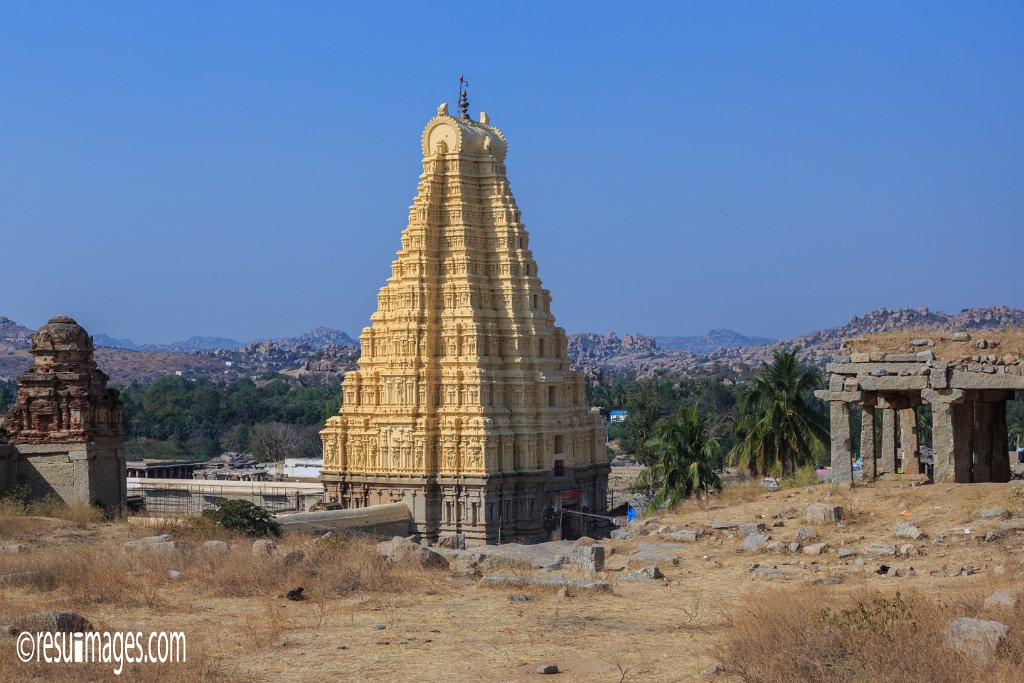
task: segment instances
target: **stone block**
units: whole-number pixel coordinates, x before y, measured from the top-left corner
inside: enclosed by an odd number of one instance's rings
[[[605,565],[605,547],[597,545],[591,545],[589,546],[582,546],[575,549],[576,561],[577,564],[582,570],[595,572],[604,571]]]
[[[679,529],[668,534],[665,537],[673,541],[684,542],[696,542],[703,534],[703,530],[698,528],[691,529]]]
[[[971,337],[969,333],[965,332],[953,332],[949,337],[951,341],[963,342],[970,341]]]
[[[802,552],[805,554],[814,555],[819,555],[825,552],[828,546],[827,543],[821,542],[823,543],[818,543],[807,545],[802,548]]]
[[[765,524],[758,522],[754,522],[748,523],[741,524],[738,528],[738,533],[744,536],[748,536],[755,533],[763,533],[766,529]]]
[[[843,507],[838,505],[832,505],[820,503],[812,503],[807,506],[805,519],[809,523],[814,524],[835,523],[841,521],[843,513]]]

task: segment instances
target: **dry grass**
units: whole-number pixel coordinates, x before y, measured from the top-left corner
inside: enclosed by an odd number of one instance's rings
[[[1024,654],[1024,607],[1001,611],[995,616],[1011,627],[1009,639],[987,665],[982,666],[956,652],[945,643],[945,628],[950,621],[961,616],[992,617],[982,613],[979,592],[939,597],[918,593],[891,593],[862,598],[846,596],[838,600],[827,588],[802,586],[748,595],[732,618],[730,629],[721,639],[724,667],[746,681],[766,682],[799,680],[813,682],[877,681],[895,678],[904,681],[1018,681]]]

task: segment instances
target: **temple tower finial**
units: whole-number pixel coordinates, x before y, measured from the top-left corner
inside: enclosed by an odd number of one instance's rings
[[[459,101],[460,119],[466,120],[470,120],[468,112],[469,105],[468,98],[468,90],[469,80],[462,75],[460,75],[459,83],[460,95]]]

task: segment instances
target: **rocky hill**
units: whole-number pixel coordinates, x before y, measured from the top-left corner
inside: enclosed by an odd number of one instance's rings
[[[771,338],[746,336],[733,330],[725,329],[716,329],[699,336],[655,336],[654,340],[660,349],[686,351],[694,353],[710,353],[719,349],[728,349],[752,346],[760,346],[772,344],[777,340]]]
[[[15,351],[19,349],[27,349],[30,344],[30,339],[33,331],[5,317],[0,316],[0,351]]]
[[[616,376],[648,377],[663,374],[686,376],[718,376],[739,381],[752,375],[778,346],[799,347],[804,359],[823,367],[844,339],[904,330],[963,330],[1024,327],[1024,311],[1004,306],[966,309],[954,315],[924,308],[891,310],[883,308],[851,319],[843,326],[815,331],[799,337],[767,343],[764,338],[749,337],[727,330],[715,330],[698,337],[665,337],[669,344],[688,348],[664,348],[655,338],[639,334],[626,335],[585,333],[569,335],[569,355],[575,367],[595,379]],[[151,348],[99,348],[96,359],[116,384],[150,380],[168,374],[224,380],[277,373],[300,383],[336,383],[357,364],[359,347],[345,332],[322,326],[300,336],[242,344],[221,338],[195,337],[180,343]],[[0,379],[9,379],[26,370],[32,361],[28,349],[31,331],[5,318],[0,318]],[[99,345],[111,339],[96,335]],[[751,343],[735,347],[741,339]]]
[[[662,348],[652,339],[639,335],[628,335],[620,341],[615,334],[604,336],[587,333],[569,336],[569,350],[575,367],[594,377],[613,375],[632,375],[648,377],[663,373],[685,376],[717,375],[740,379],[749,375],[771,358],[773,348],[799,346],[803,360],[824,367],[844,339],[900,330],[962,330],[1024,327],[1024,311],[1005,306],[964,309],[955,315],[923,308],[890,310],[884,307],[860,316],[853,316],[846,325],[815,331],[795,338],[781,340],[768,344],[752,344],[735,348],[724,347],[700,353]]]

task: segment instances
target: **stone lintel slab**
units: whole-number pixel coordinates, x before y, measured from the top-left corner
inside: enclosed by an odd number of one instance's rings
[[[866,391],[886,392],[895,391],[919,391],[928,387],[928,377],[924,376],[891,376],[879,377],[867,376],[859,379],[862,389]]]
[[[881,370],[898,375],[901,371],[916,375],[921,370],[923,363],[874,362],[855,363],[851,362],[845,364],[827,363],[826,368],[827,373],[847,375],[869,375],[873,372]]]
[[[1024,390],[1024,376],[1020,375],[979,373],[975,372],[967,372],[954,370],[950,379],[949,384],[952,388],[977,390],[983,389]]]
[[[848,403],[853,402],[860,402],[864,396],[862,392],[846,392],[823,390],[816,390],[814,393],[815,397],[824,401],[839,401]]]

